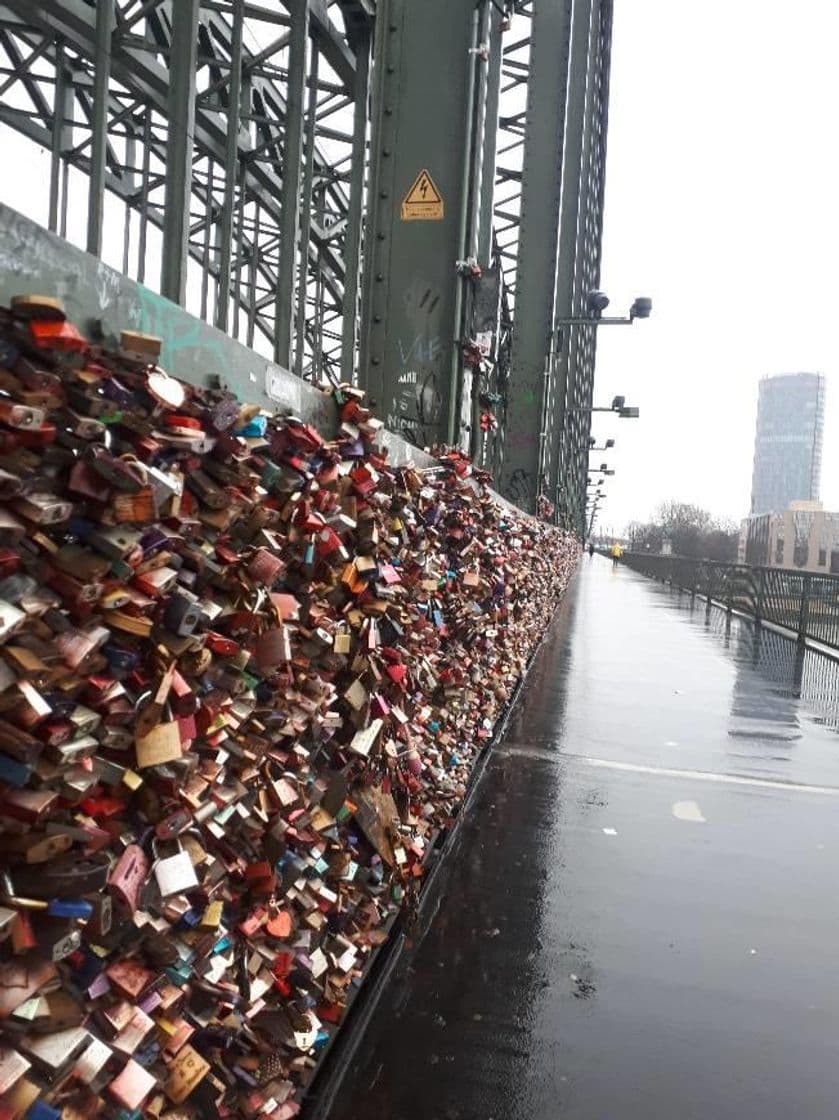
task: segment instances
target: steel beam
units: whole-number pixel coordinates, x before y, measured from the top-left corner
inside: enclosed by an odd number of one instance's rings
[[[92,134],[86,249],[89,253],[100,256],[102,248],[102,236],[107,148],[108,100],[111,68],[111,52],[114,23],[114,0],[100,0],[96,5],[94,51],[94,84],[93,107],[91,124]]]
[[[579,292],[579,283],[575,283],[581,268],[582,247],[580,222],[583,169],[582,163],[585,125],[586,91],[591,57],[594,46],[592,12],[592,0],[575,0],[573,16],[565,137],[565,158],[563,172],[555,308],[555,318],[562,321],[582,312],[583,308],[574,302],[575,291]],[[548,496],[552,502],[557,502],[559,483],[560,451],[565,425],[565,414],[570,352],[570,332],[578,328],[554,327],[554,348],[555,354],[552,402],[548,415],[552,425],[552,436],[547,445],[546,472],[548,483]]]
[[[458,278],[455,266],[460,243],[465,151],[471,140],[464,107],[471,96],[469,81],[475,0],[378,0],[374,57],[373,124],[365,248],[359,376],[387,425],[421,447],[446,439],[451,400],[456,399],[457,387],[452,376],[453,358],[461,341],[453,329]],[[424,170],[430,177],[443,203],[429,220],[403,220],[402,204]]]
[[[608,117],[612,15],[612,0],[592,0],[592,17],[589,44],[589,63],[586,87],[581,173],[580,211],[577,234],[578,254],[574,277],[573,307],[581,309],[588,291],[599,288],[602,243],[606,148]],[[588,470],[588,441],[595,369],[597,333],[596,328],[585,326],[574,330],[569,340],[569,371],[566,395],[566,420],[562,438],[559,482],[564,494],[565,522],[578,533],[584,532],[585,487]]]
[[[462,158],[462,173],[459,196],[459,217],[455,259],[459,270],[455,280],[451,359],[451,379],[447,399],[447,415],[444,442],[450,446],[461,445],[463,433],[471,430],[471,392],[476,376],[469,374],[468,397],[464,390],[466,378],[461,341],[466,342],[464,313],[468,280],[467,263],[472,254],[471,245],[478,240],[474,234],[475,216],[471,206],[472,198],[477,196],[477,172],[475,158],[479,141],[475,112],[477,95],[476,84],[480,36],[481,14],[477,6],[472,15],[472,24],[468,50],[467,93],[465,106],[464,143]]]
[[[161,294],[182,306],[185,301],[195,122],[196,67],[200,0],[179,0],[173,6],[171,43],[169,63],[168,128],[161,281]]]
[[[484,99],[484,121],[482,167],[480,197],[480,214],[478,226],[478,260],[482,267],[489,267],[493,256],[495,173],[497,158],[499,108],[500,104],[501,74],[503,55],[503,38],[501,29],[503,16],[495,7],[491,7],[489,14],[490,28],[488,43],[489,51]]]
[[[300,210],[299,206],[307,52],[309,31],[309,0],[289,0],[291,19],[291,34],[286,103],[286,128],[283,149],[283,172],[281,194],[280,233],[280,256],[276,298],[274,360],[287,368],[292,366],[292,339],[295,304],[295,279]]]
[[[572,0],[534,0],[522,184],[518,270],[503,459],[498,483],[501,494],[532,512],[543,489],[542,464],[546,402],[550,392],[548,381],[551,357],[565,122],[572,15]]]
[[[216,308],[216,326],[226,332],[228,325],[230,293],[233,221],[239,154],[239,139],[242,85],[242,38],[244,18],[244,0],[233,0],[230,77],[228,95],[227,125],[224,170],[224,199],[221,214],[219,275]]]
[[[320,52],[317,42],[312,42],[308,100],[306,115],[306,144],[302,196],[304,203],[299,221],[299,235],[300,243],[295,338],[294,371],[297,376],[302,378],[303,374],[305,355],[309,268],[309,248],[312,223],[314,158],[316,141],[317,111],[317,81]]]
[[[309,0],[312,35],[317,37],[319,47],[326,61],[339,77],[348,92],[354,88],[355,81],[356,59],[343,36],[329,18],[326,0]],[[294,11],[293,2],[290,7],[293,16]]]
[[[50,187],[48,222],[49,230],[57,232],[59,225],[59,206],[62,157],[71,141],[73,109],[74,102],[71,77],[68,68],[63,43],[56,43],[56,63],[51,146]]]
[[[371,41],[369,31],[365,29],[356,47],[356,81],[354,99],[353,137],[349,205],[344,256],[346,271],[343,305],[341,372],[344,380],[351,383],[355,380],[355,364],[357,333],[361,235],[363,211],[368,122],[369,72]]]

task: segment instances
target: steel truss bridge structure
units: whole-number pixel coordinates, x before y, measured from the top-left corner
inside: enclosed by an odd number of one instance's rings
[[[0,2],[0,125],[7,140],[24,138],[47,154],[48,171],[26,214],[308,381],[356,381],[368,390],[386,424],[419,446],[459,445],[492,472],[499,492],[525,509],[546,511],[582,533],[597,328],[563,321],[586,316],[586,298],[599,281],[613,0],[37,0]]]

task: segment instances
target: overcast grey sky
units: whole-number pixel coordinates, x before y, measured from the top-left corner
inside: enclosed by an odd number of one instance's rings
[[[838,0],[624,0],[616,0],[602,282],[617,312],[639,293],[654,298],[653,318],[630,327],[599,331],[596,399],[606,403],[619,391],[642,410],[638,422],[596,415],[594,434],[617,438],[600,526],[619,529],[630,519],[647,517],[660,500],[675,498],[698,503],[717,513],[738,518],[748,512],[758,378],[768,373],[813,370],[828,375],[822,499],[829,508],[839,509],[839,340],[837,336],[839,230],[836,108],[839,94],[835,47],[839,34]]]

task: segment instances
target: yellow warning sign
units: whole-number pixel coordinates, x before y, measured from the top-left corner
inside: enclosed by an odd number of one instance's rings
[[[444,219],[444,203],[441,195],[427,170],[423,169],[417,177],[403,201],[401,209],[401,216],[403,221],[435,221]]]

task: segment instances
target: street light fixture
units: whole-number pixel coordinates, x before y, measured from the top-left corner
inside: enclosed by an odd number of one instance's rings
[[[601,291],[593,291],[588,294],[587,301],[587,315],[575,317],[555,321],[557,326],[594,325],[630,325],[637,319],[646,319],[650,317],[652,309],[652,300],[648,297],[637,297],[633,302],[626,317],[604,317],[602,313],[609,305],[609,297]]]
[[[620,418],[639,418],[640,414],[639,408],[634,406],[627,406],[625,403],[625,397],[621,395],[614,396],[611,406],[593,406],[589,407],[573,406],[566,411],[572,412],[586,412],[590,413],[599,412],[611,412],[616,414]]]

